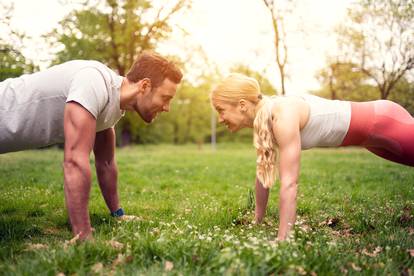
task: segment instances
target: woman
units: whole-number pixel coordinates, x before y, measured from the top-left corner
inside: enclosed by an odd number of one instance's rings
[[[281,183],[280,192],[280,222],[278,236],[278,240],[284,240],[295,222],[296,216],[296,200],[300,163],[301,150],[316,147],[361,146],[381,157],[391,161],[410,166],[414,166],[414,118],[403,108],[394,102],[383,100],[357,103],[348,101],[330,100],[311,95],[274,97],[263,96],[260,92],[260,88],[256,80],[240,74],[231,74],[220,83],[211,93],[211,102],[219,114],[219,122],[224,124],[233,132],[245,127],[254,128],[254,145],[257,151],[256,188],[256,207],[255,216],[256,222],[261,222],[265,212],[270,188],[274,183],[277,172]]]

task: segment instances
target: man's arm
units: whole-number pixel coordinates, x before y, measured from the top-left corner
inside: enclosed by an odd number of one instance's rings
[[[255,217],[255,219],[256,223],[260,223],[262,220],[265,214],[268,200],[269,193],[269,189],[263,187],[263,186],[257,178],[256,179],[255,188],[256,196]]]
[[[113,128],[112,128],[99,132],[96,135],[94,149],[93,149],[95,157],[95,164],[97,175],[98,180],[102,194],[105,200],[107,206],[110,212],[114,212],[120,208],[117,187],[117,177],[118,173],[115,158],[115,132]]]
[[[66,104],[64,114],[64,134],[65,138],[64,157],[63,168],[64,166],[64,182],[65,198],[72,230],[74,235],[79,235],[80,239],[86,239],[91,237],[91,228],[88,211],[88,203],[91,184],[91,176],[89,160],[89,156],[93,146],[95,138],[96,125],[96,121],[92,114],[80,105],[74,102],[70,102]]]
[[[296,205],[297,189],[300,167],[300,162],[301,144],[300,137],[299,116],[298,112],[289,106],[285,110],[281,110],[277,121],[274,125],[274,134],[278,142],[279,150],[279,176],[281,184],[280,191],[280,200],[279,204],[280,208],[279,215],[280,222],[279,225],[278,240],[282,240],[286,239],[296,220]]]

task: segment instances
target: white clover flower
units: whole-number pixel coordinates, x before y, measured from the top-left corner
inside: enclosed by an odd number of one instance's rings
[[[255,237],[249,237],[249,241],[250,241],[254,244],[258,244],[259,242],[259,240]]]

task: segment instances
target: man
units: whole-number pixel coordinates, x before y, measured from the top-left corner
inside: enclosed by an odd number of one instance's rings
[[[100,189],[112,216],[123,216],[123,211],[119,203],[117,188],[117,168],[114,155],[115,145],[115,135],[114,126],[123,115],[124,111],[136,111],[145,122],[150,123],[161,112],[168,112],[171,99],[175,96],[177,87],[182,78],[182,73],[175,65],[157,54],[147,52],[139,56],[125,77],[119,76],[107,67],[96,61],[75,60],[64,63],[36,73],[6,80],[0,83],[0,153],[16,151],[46,146],[64,141],[64,181],[65,199],[73,234],[84,240],[93,236],[88,211],[88,203],[91,184],[91,174],[89,156],[93,149],[95,157],[95,164]]]

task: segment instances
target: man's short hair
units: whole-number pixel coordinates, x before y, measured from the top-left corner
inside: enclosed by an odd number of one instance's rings
[[[129,81],[133,82],[137,82],[145,78],[150,78],[152,87],[155,88],[161,85],[163,81],[167,78],[173,82],[179,84],[183,76],[180,70],[174,63],[169,61],[160,55],[154,52],[146,51],[141,54],[137,58],[132,66],[126,76]]]

